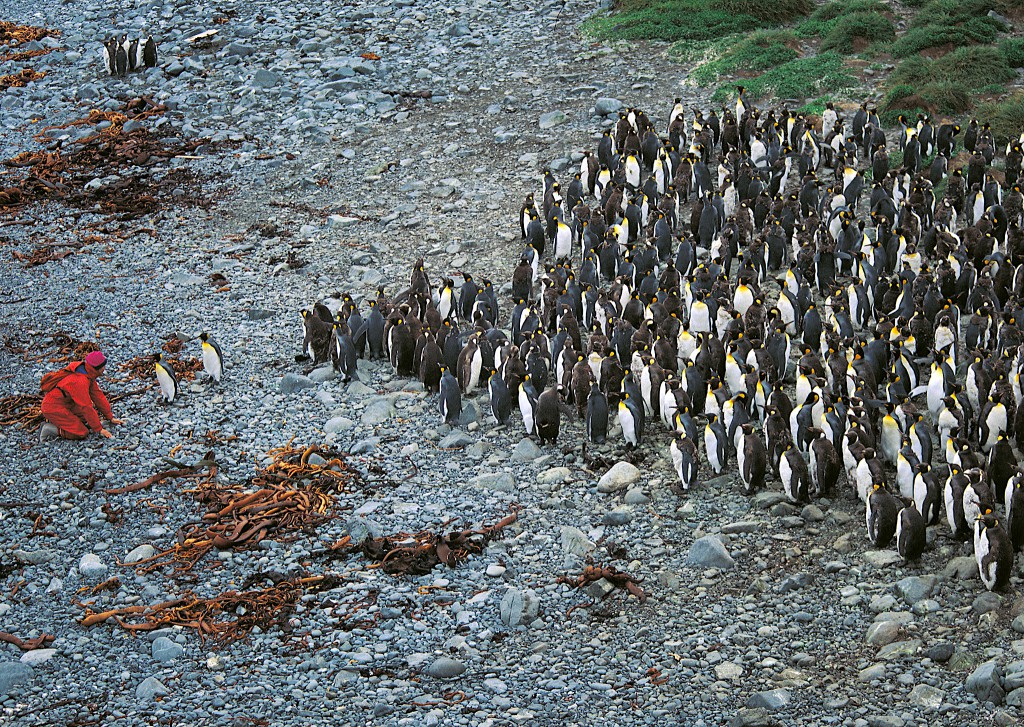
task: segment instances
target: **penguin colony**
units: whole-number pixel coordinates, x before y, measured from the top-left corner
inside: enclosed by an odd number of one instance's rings
[[[173,367],[163,354],[158,352],[152,356],[154,363],[154,371],[160,393],[159,401],[165,404],[172,404],[178,397],[180,393],[179,383]],[[224,364],[223,355],[219,344],[209,333],[204,331],[198,337],[201,342],[202,361],[205,371],[212,383],[219,383],[223,374]]]
[[[125,77],[127,73],[146,68],[151,68],[157,66],[157,46],[152,36],[129,40],[126,33],[119,38],[113,36],[103,43],[103,53],[104,67],[110,75]]]
[[[499,329],[499,306],[492,282],[463,273],[461,287],[445,276],[434,289],[421,259],[414,264],[408,289],[390,299],[380,287],[365,318],[349,295],[337,295],[303,312],[303,359],[330,364],[347,379],[356,378],[358,357],[387,358],[399,376],[417,376],[438,398],[443,421],[458,422],[463,398],[485,389],[495,422],[506,425],[517,408],[528,436],[556,444],[563,415],[582,418],[589,441],[603,443],[616,419],[627,449],[640,447],[658,426],[670,434],[669,454],[684,493],[699,487],[702,473],[722,474],[735,457],[744,494],[779,485],[793,504],[834,494],[841,481],[863,503],[867,536],[877,549],[895,544],[903,559],[913,561],[926,549],[928,526],[947,528],[954,539],[972,540],[982,580],[989,590],[1008,583],[1015,550],[1024,544],[1024,477],[1011,441],[1024,442],[1021,372],[1024,367],[1024,199],[1019,182],[1024,135],[1005,146],[1005,183],[991,173],[997,145],[988,124],[956,125],[901,117],[898,144],[887,139],[875,110],[863,103],[849,118],[829,103],[820,120],[785,109],[757,109],[739,87],[734,109],[687,111],[677,98],[661,131],[641,109],[624,110],[564,186],[547,170],[538,196],[527,194],[516,221],[525,247],[513,271],[509,333]],[[961,143],[970,160],[961,168],[950,167]],[[945,194],[938,199],[934,188],[945,179]]]

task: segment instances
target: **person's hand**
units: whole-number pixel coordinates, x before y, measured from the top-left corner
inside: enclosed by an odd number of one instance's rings
[[[112,438],[113,436],[111,432],[104,428],[99,431],[100,435],[106,438]]]
[[[124,423],[124,420],[115,418],[110,420],[110,424],[115,425],[120,425]]]

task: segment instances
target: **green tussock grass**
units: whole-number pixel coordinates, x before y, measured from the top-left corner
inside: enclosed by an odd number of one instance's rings
[[[1009,66],[1016,68],[1024,67],[1024,38],[1007,38],[1002,41],[999,47],[1006,59]]]
[[[932,0],[924,4],[911,21],[909,30],[892,45],[892,54],[897,57],[908,57],[926,50],[950,44],[961,46],[965,44],[989,44],[995,41],[998,33],[1006,29],[1001,22],[987,16],[987,12],[995,7],[993,0]]]
[[[744,81],[748,96],[753,99],[766,99],[771,97],[800,99],[819,96],[823,91],[837,92],[855,85],[855,78],[846,70],[841,56],[833,52],[827,52],[814,57],[795,59],[770,70],[758,76]],[[723,102],[734,97],[735,85],[730,85],[719,87],[711,99],[716,102]]]
[[[582,27],[584,33],[600,39],[641,39],[673,42],[686,41],[710,42],[720,40],[729,35],[748,32],[770,25],[788,22],[805,15],[813,8],[812,0],[779,0],[769,3],[756,0],[621,0],[615,12],[609,15],[596,16],[586,21]]]
[[[1024,92],[1018,92],[1004,100],[982,104],[977,110],[976,116],[980,120],[989,122],[996,137],[997,145],[1004,144],[1010,139],[1016,139],[1024,129]]]
[[[973,89],[980,89],[993,84],[1002,84],[1016,79],[1016,73],[1008,64],[1006,58],[998,48],[988,47],[969,46],[959,48],[935,61],[935,78],[941,78],[954,82],[959,82]]]
[[[714,4],[729,13],[752,15],[767,24],[776,25],[791,22],[810,13],[814,8],[814,0],[776,0],[769,2],[762,0],[719,0]]]
[[[848,14],[839,17],[834,26],[823,38],[821,49],[826,51],[831,50],[849,54],[855,52],[858,40],[868,44],[881,43],[889,43],[896,39],[895,27],[890,19],[878,13],[865,11]]]
[[[820,115],[824,112],[827,102],[835,101],[832,95],[826,94],[796,109],[796,113],[810,115]]]
[[[739,71],[755,72],[767,70],[781,65],[797,58],[799,54],[788,45],[797,41],[793,33],[786,31],[758,31],[747,37],[725,45],[719,57],[701,64],[689,76],[699,85],[708,86],[720,77],[734,74]]]
[[[583,24],[583,32],[601,39],[637,39],[675,41],[713,41],[728,35],[755,30],[761,24],[755,16],[743,13],[729,13],[703,0],[626,0],[620,4],[618,11],[611,15],[592,18]]]
[[[890,89],[881,105],[882,112],[880,118],[885,125],[895,125],[900,114],[913,117],[918,113],[960,114],[970,109],[973,104],[972,94],[964,85],[942,80],[937,80],[920,86],[896,85]]]
[[[823,38],[833,31],[842,17],[863,13],[877,14],[890,12],[890,8],[886,3],[879,0],[854,0],[847,2],[836,0],[820,7],[806,20],[800,23],[796,29],[797,36],[806,38],[819,37]]]
[[[955,50],[940,58],[934,60],[920,56],[914,56],[906,59],[894,70],[889,79],[891,86],[906,85],[916,89],[933,82],[937,79],[962,86],[971,90],[978,90],[991,85],[1006,83],[1016,78],[1016,73],[1007,63],[1005,56],[999,48],[988,46],[967,46]]]

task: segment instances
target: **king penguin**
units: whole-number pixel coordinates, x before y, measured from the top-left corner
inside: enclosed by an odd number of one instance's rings
[[[122,42],[117,43],[114,56],[115,62],[115,74],[120,77],[124,77],[128,71],[128,51],[127,36],[125,36]]]
[[[1012,571],[1014,555],[1010,539],[997,518],[991,514],[978,516],[974,526],[974,551],[981,579],[989,591],[1000,589],[1008,583]]]
[[[1024,473],[1019,471],[1008,481],[1004,493],[1005,517],[1013,548],[1016,552],[1024,543]]]
[[[538,396],[536,405],[535,422],[536,431],[542,445],[548,442],[555,445],[559,433],[561,406],[559,387],[551,386]]]
[[[688,492],[697,482],[699,467],[699,455],[697,445],[681,431],[676,431],[670,446],[670,453],[673,464],[680,481],[680,486],[684,492]]]
[[[790,442],[786,446],[778,466],[779,474],[785,494],[792,503],[809,502],[809,491],[810,477],[807,464],[800,452]]]
[[[463,392],[467,395],[471,395],[479,384],[483,363],[483,356],[475,336],[469,339],[458,358],[458,380]]]
[[[887,548],[896,532],[899,512],[901,508],[900,501],[888,491],[887,487],[883,484],[877,482],[872,485],[872,490],[868,495],[865,510],[867,533],[868,538],[877,549]]]
[[[439,388],[439,407],[443,422],[450,424],[457,421],[461,415],[462,407],[461,391],[458,381],[447,367],[442,367],[442,373]]]
[[[492,374],[488,380],[488,387],[491,411],[496,423],[503,425],[507,424],[511,415],[512,404],[510,395],[506,381],[500,373],[496,370],[492,370]]]
[[[707,423],[704,430],[704,442],[708,461],[716,475],[720,475],[726,466],[727,460],[727,447],[728,439],[724,426],[716,414],[707,414]]]
[[[737,449],[737,461],[743,486],[744,493],[748,495],[754,494],[764,487],[767,468],[767,452],[764,442],[754,431],[753,423],[743,423],[742,428],[742,438]]]
[[[917,560],[923,553],[927,540],[925,519],[917,509],[916,504],[912,500],[898,512],[896,528],[897,551],[905,561]]]
[[[178,381],[172,366],[164,357],[162,353],[158,353],[154,355],[156,377],[159,384],[162,400],[167,404],[173,403],[179,392],[179,386]]]
[[[926,525],[933,525],[938,524],[940,517],[940,507],[942,500],[942,491],[941,486],[936,475],[928,463],[919,463],[917,467],[917,472],[914,478],[913,489],[913,497],[917,510],[924,520]]]
[[[823,430],[813,426],[807,430],[808,436],[813,437],[809,447],[809,469],[816,498],[829,496],[838,479],[842,466],[840,457],[834,445],[826,436]]]
[[[142,48],[142,57],[145,67],[150,68],[157,66],[157,46],[152,36],[148,36]]]
[[[200,335],[202,354],[202,358],[204,369],[214,382],[219,383],[223,372],[223,357],[221,349],[217,342],[211,337],[209,333],[204,331]]]
[[[586,405],[586,415],[585,422],[588,439],[595,444],[603,444],[606,440],[609,414],[607,398],[595,380],[591,385]]]
[[[528,373],[520,384],[518,392],[518,402],[524,425],[527,434],[531,435],[535,433],[535,412],[538,395]]]
[[[618,419],[628,449],[636,449],[642,440],[644,431],[644,412],[641,404],[635,397],[631,397],[628,393],[624,393],[618,404]]]

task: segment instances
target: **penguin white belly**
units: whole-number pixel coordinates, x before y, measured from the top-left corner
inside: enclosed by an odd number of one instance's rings
[[[708,426],[705,430],[704,438],[706,451],[709,463],[711,464],[712,468],[716,475],[722,472],[724,465],[719,455],[719,446],[718,439],[712,430]]]
[[[683,364],[690,359],[696,350],[696,340],[689,332],[683,331],[677,338],[677,343],[678,349],[677,360]]]
[[[664,385],[660,394],[659,410],[663,424],[671,431],[673,428],[673,421],[676,411],[675,398],[670,388]]]
[[[618,418],[623,434],[625,441],[635,447],[638,446],[638,441],[634,418],[627,407],[623,406],[619,408]]]
[[[890,417],[883,418],[881,437],[881,450],[887,461],[894,464],[897,462],[901,441],[901,433],[895,421],[888,421]]]
[[[987,534],[982,528],[982,524],[979,521],[975,526],[974,547],[976,560],[979,568],[979,573],[987,589],[991,591],[994,586],[996,578],[996,562],[993,560],[986,565],[985,561],[991,550],[990,543]]]
[[[781,294],[776,304],[782,319],[785,324],[787,333],[792,336],[796,334],[795,322],[796,318],[795,311],[789,299]]]
[[[482,368],[482,353],[478,348],[470,362],[470,378],[467,387],[466,393],[469,394],[479,385],[480,375]]]
[[[684,476],[682,457],[682,453],[677,446],[676,442],[674,439],[670,446],[670,452],[674,468],[680,480],[681,485],[684,489],[688,489],[688,484]]]
[[[791,414],[789,423],[791,432],[791,438],[794,443],[799,443],[799,429],[798,416],[804,405],[795,408]]]
[[[595,380],[600,382],[600,374],[602,358],[599,354],[591,353],[588,359],[588,365],[590,368]]]
[[[734,307],[741,315],[745,315],[748,309],[753,303],[754,299],[752,291],[748,287],[744,286],[738,289],[734,297]]]
[[[220,357],[214,348],[208,344],[202,345],[202,358],[205,371],[212,377],[215,382],[220,382],[222,374],[222,362]]]
[[[726,382],[730,392],[734,394],[744,390],[743,374],[736,360],[730,356],[726,363]]]
[[[721,416],[721,408],[719,405],[717,397],[709,390],[706,397],[705,402],[704,414],[707,415],[713,414],[719,417]]]
[[[645,367],[642,371],[640,378],[640,384],[641,396],[647,416],[653,416],[652,398],[652,385],[648,368]]]
[[[793,471],[788,461],[788,458],[783,454],[779,461],[779,475],[784,488],[785,493],[790,500],[795,499],[793,491]]]
[[[527,434],[531,434],[535,432],[534,415],[534,410],[527,394],[521,391],[519,394],[519,405],[524,424]]]
[[[910,463],[906,458],[901,456],[897,461],[897,481],[900,491],[902,498],[914,498],[914,473]]]
[[[156,374],[162,397],[169,403],[173,402],[176,396],[177,388],[175,381],[161,365],[156,368]]]
[[[922,477],[919,475],[915,477],[913,488],[913,498],[918,511],[924,514],[925,513],[924,504],[928,493],[927,489],[927,485]]]
[[[870,499],[865,501],[865,522],[868,540],[875,541],[876,520],[870,500]]]
[[[796,392],[795,390],[796,401],[801,402],[806,401],[808,395],[811,393],[813,386],[810,380],[806,375],[800,374],[797,379],[796,384]]]
[[[927,401],[929,410],[934,416],[940,412],[944,405],[942,400],[945,396],[945,386],[943,373],[937,366],[933,365],[930,376],[927,391]]]
[[[997,441],[999,436],[1005,432],[1007,428],[1007,418],[1005,406],[997,405],[991,409],[986,420],[988,430],[986,440],[983,444],[982,448],[984,452],[990,451]]]
[[[742,433],[742,429],[738,428],[737,433],[736,449],[737,463],[741,479],[745,485],[749,485],[749,473],[748,473],[745,465],[746,461],[746,454],[745,447],[741,446]]]
[[[952,488],[947,484],[944,488],[943,496],[947,522],[953,535],[957,532],[957,526],[955,518],[954,504],[954,500]]]
[[[556,236],[555,245],[555,259],[570,258],[572,250],[572,237],[571,230],[567,225],[559,224]]]
[[[697,301],[691,309],[689,327],[691,332],[698,333],[709,332],[711,329],[709,309],[706,304]]]
[[[872,484],[870,471],[866,460],[861,460],[856,469],[855,480],[856,478],[858,496],[863,502],[867,502],[868,498],[868,493]]]

